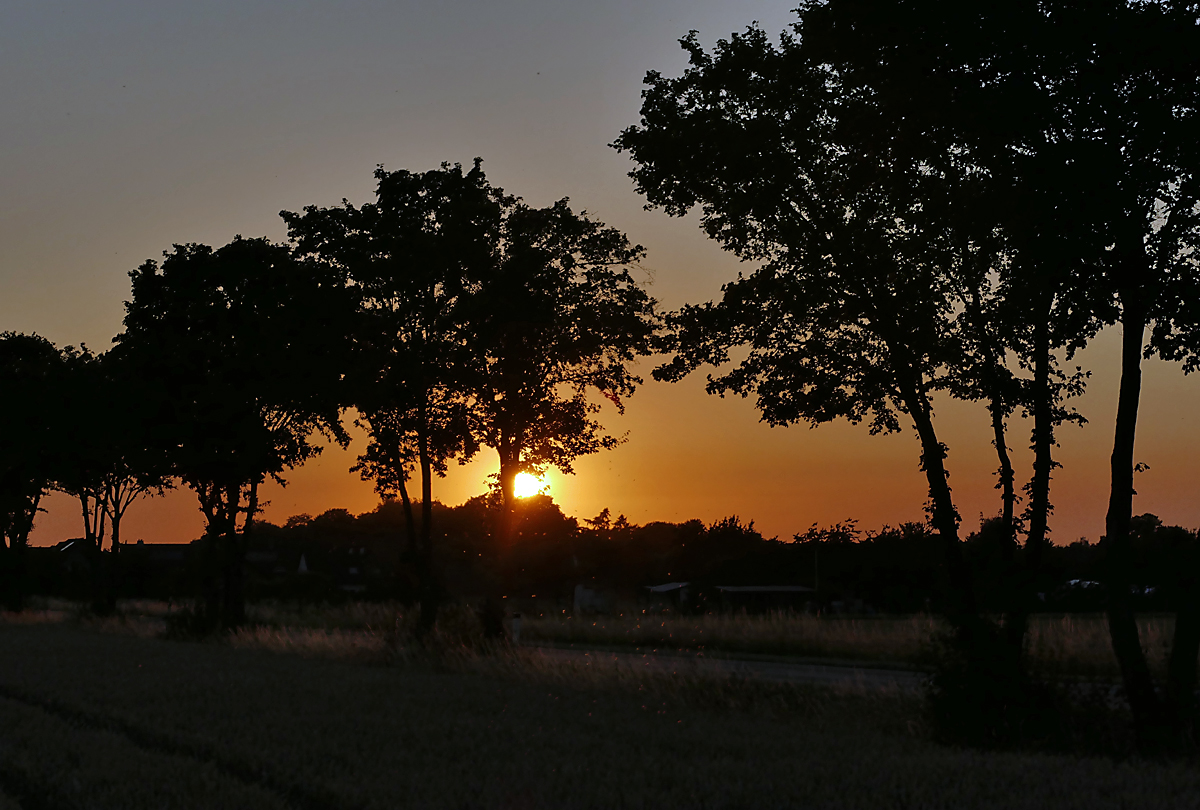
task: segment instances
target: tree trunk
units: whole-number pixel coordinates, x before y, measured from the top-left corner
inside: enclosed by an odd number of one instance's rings
[[[916,387],[912,387],[906,393],[906,405],[918,434],[922,448],[921,467],[927,479],[932,507],[931,521],[941,538],[950,581],[950,603],[947,607],[947,617],[956,628],[971,624],[978,613],[971,574],[962,550],[958,534],[959,515],[953,505],[952,496],[944,463],[946,448],[937,438],[932,422],[929,403]]]
[[[1131,599],[1131,582],[1128,574],[1131,562],[1130,524],[1132,515],[1134,451],[1141,382],[1141,365],[1146,317],[1138,290],[1121,290],[1122,319],[1122,368],[1111,465],[1111,485],[1105,537],[1108,589],[1108,622],[1113,649],[1119,663],[1127,696],[1133,713],[1139,741],[1144,747],[1156,747],[1161,741],[1161,709],[1140,640]]]
[[[1029,526],[1021,575],[1016,583],[1015,604],[1006,621],[1006,635],[1016,654],[1022,656],[1029,615],[1036,605],[1036,587],[1047,537],[1051,475],[1053,467],[1053,407],[1050,383],[1050,344],[1048,322],[1050,314],[1048,305],[1039,309],[1037,323],[1034,330],[1034,379],[1033,383],[1034,411],[1034,470],[1030,488]]]
[[[998,393],[992,398],[989,408],[991,415],[993,434],[993,442],[997,452],[1002,503],[1002,524],[1010,547],[1015,547],[1016,539],[1014,516],[1016,498],[1015,491],[1015,474],[1006,442],[1005,407],[1002,399]]]
[[[1176,624],[1169,663],[1166,693],[1166,701],[1179,743],[1188,748],[1195,748],[1197,724],[1195,694],[1197,683],[1197,659],[1200,654],[1200,597],[1194,577],[1188,577],[1193,581],[1185,582],[1177,609]]]
[[[226,490],[226,506],[227,516],[225,524],[222,561],[223,586],[221,620],[221,628],[226,630],[238,628],[245,620],[245,530],[239,534],[236,523],[240,505],[241,483],[228,486]],[[251,488],[257,509],[257,486],[252,484]],[[252,519],[247,509],[246,528]]]
[[[206,521],[204,545],[204,560],[201,589],[201,595],[204,602],[204,622],[206,630],[211,631],[219,625],[221,605],[221,555],[220,540],[223,530],[223,511],[218,486],[212,485],[196,485],[196,489]]]
[[[232,489],[230,496],[233,500],[230,525],[231,529],[225,591],[225,613],[222,624],[229,630],[245,624],[246,614],[246,596],[245,592],[246,576],[245,558],[253,530],[254,521],[259,507],[258,494],[259,481],[253,481],[249,487],[248,502],[243,529],[239,535],[236,528],[236,516],[240,499],[241,486]]]
[[[432,467],[428,444],[428,428],[426,406],[422,404],[419,415],[418,450],[422,492],[422,517],[420,529],[421,542],[418,551],[418,567],[420,574],[420,612],[417,631],[419,637],[424,638],[432,631],[435,626],[440,599],[440,589],[435,579],[432,551]]]
[[[22,606],[18,584],[16,551],[15,544],[10,544],[8,537],[10,526],[5,525],[0,536],[0,606],[5,610],[15,612],[20,611]]]
[[[521,472],[521,446],[513,442],[507,437],[500,437],[500,445],[497,451],[500,457],[500,494],[502,498],[503,520],[500,524],[500,547],[504,552],[516,542],[517,522],[517,505],[516,486],[517,474]]]

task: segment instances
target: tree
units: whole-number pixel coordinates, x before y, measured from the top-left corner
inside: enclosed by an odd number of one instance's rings
[[[910,418],[920,440],[932,522],[941,537],[953,588],[948,614],[964,629],[979,623],[972,586],[959,543],[958,522],[945,467],[946,450],[934,428],[932,395],[946,384],[944,369],[962,364],[953,334],[955,235],[948,226],[931,231],[921,201],[936,198],[941,179],[896,153],[842,136],[841,106],[834,76],[801,54],[797,39],[785,35],[776,49],[760,30],[752,28],[705,53],[693,34],[682,41],[692,67],[674,81],[651,72],[643,96],[642,125],[625,130],[614,145],[630,152],[638,166],[631,174],[650,202],[677,216],[699,206],[705,231],[743,259],[762,262],[758,271],[725,285],[720,303],[685,307],[671,318],[674,359],[654,372],[658,379],[676,380],[703,364],[721,366],[736,346],[748,352],[732,371],[708,381],[709,393],[755,394],[764,420],[773,425],[833,420],[869,421],[872,433],[899,431],[901,414]]]
[[[372,439],[356,468],[383,496],[399,495],[404,505],[408,538],[407,560],[415,566],[421,594],[420,633],[427,633],[434,625],[442,589],[433,566],[433,475],[444,475],[449,459],[468,460],[477,449],[467,418],[464,378],[471,348],[463,337],[460,308],[472,274],[487,259],[499,225],[500,194],[488,186],[478,162],[465,174],[459,164],[423,173],[376,170],[376,202],[356,207],[345,200],[336,208],[305,207],[303,213],[281,212],[297,252],[346,275],[362,301],[354,331],[355,357],[349,395]],[[419,469],[422,513],[419,527],[413,512],[407,481]]]
[[[176,245],[161,262],[148,261],[132,272],[132,300],[126,304],[125,331],[116,339],[131,371],[142,384],[144,417],[155,446],[166,451],[172,472],[196,492],[206,523],[205,620],[213,627],[234,627],[244,619],[244,554],[259,506],[259,488],[268,476],[283,484],[283,473],[321,451],[311,440],[316,432],[344,444],[349,440],[339,420],[348,299],[344,280],[313,263],[295,260],[286,246],[240,237],[218,249],[198,244]]]
[[[120,530],[123,517],[132,503],[143,494],[162,491],[172,485],[165,450],[152,447],[139,409],[142,399],[138,380],[124,370],[119,351],[96,356],[86,349],[66,348],[63,353],[64,359],[61,405],[66,416],[55,436],[62,453],[54,487],[78,499],[83,520],[84,542],[91,556],[95,589],[93,609],[104,614],[115,610],[117,589],[115,556],[121,547]],[[110,536],[109,554],[101,554],[106,536]]]
[[[962,298],[963,331],[981,362],[955,370],[951,392],[962,398],[988,400],[1000,465],[1004,525],[1016,544],[1014,473],[1002,440],[1002,416],[1020,406],[1033,420],[1034,471],[1026,490],[1024,572],[1004,621],[1011,644],[1021,650],[1043,550],[1048,541],[1054,434],[1062,423],[1085,421],[1063,401],[1081,392],[1087,373],[1061,369],[1112,314],[1109,296],[1095,269],[1104,249],[1093,228],[1092,187],[1100,178],[1073,146],[1062,114],[1071,104],[1062,80],[1070,58],[1053,28],[1059,17],[1048,4],[987,2],[964,5],[930,0],[884,4],[841,2],[808,2],[800,9],[805,49],[813,60],[827,64],[858,111],[853,115],[864,138],[886,140],[927,166],[972,179],[963,195],[960,182],[946,184],[953,205],[946,213],[998,257]],[[1015,379],[1004,361],[1008,355],[1029,375]],[[991,288],[990,296],[975,297],[978,288]]]
[[[5,332],[0,335],[0,384],[5,394],[0,400],[0,412],[5,429],[0,432],[0,603],[8,610],[22,609],[25,589],[25,555],[31,530],[43,496],[49,491],[59,471],[61,446],[56,435],[63,425],[59,402],[63,368],[63,355],[47,340],[39,336]]]
[[[1200,92],[1195,4],[1169,2],[1041,3],[849,2],[807,2],[801,11],[809,41],[857,94],[876,100],[878,130],[921,149],[967,157],[1006,205],[984,213],[1003,227],[1018,257],[1007,274],[1010,325],[1032,331],[1022,348],[1033,370],[1030,404],[1035,416],[1035,465],[1026,549],[1028,561],[1034,566],[1044,544],[1055,415],[1048,356],[1056,348],[1070,353],[1091,338],[1099,324],[1119,320],[1122,326],[1122,369],[1105,540],[1109,560],[1110,628],[1141,737],[1148,745],[1161,743],[1161,710],[1139,642],[1127,580],[1141,358],[1155,351],[1171,359],[1187,359],[1196,329],[1193,255],[1197,232],[1197,111]],[[1171,682],[1166,692],[1180,695],[1195,687],[1192,668],[1190,687]],[[1181,615],[1179,642],[1193,637]],[[1022,610],[1013,624],[1023,630]]]
[[[642,380],[629,369],[634,358],[651,353],[651,339],[658,326],[654,300],[635,282],[629,270],[644,254],[643,247],[632,245],[624,234],[571,209],[566,198],[546,208],[531,208],[518,199],[497,195],[503,206],[488,258],[472,279],[471,295],[465,301],[463,320],[475,361],[469,383],[478,441],[496,449],[499,456],[499,482],[506,510],[515,508],[514,481],[519,472],[542,473],[550,465],[570,474],[575,458],[613,447],[621,440],[606,434],[595,416],[601,407],[587,399],[589,388],[599,392],[623,412],[622,397],[630,397]]]

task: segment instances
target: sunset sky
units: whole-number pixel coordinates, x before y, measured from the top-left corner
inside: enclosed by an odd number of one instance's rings
[[[5,197],[0,220],[0,329],[41,333],[55,342],[105,349],[120,327],[130,270],[178,242],[226,243],[236,234],[285,238],[279,210],[371,199],[374,168],[422,170],[481,157],[490,181],[540,207],[564,196],[648,248],[642,278],[665,309],[714,298],[740,266],[700,233],[696,221],[645,210],[628,177],[629,160],[607,146],[622,128],[638,121],[642,77],[648,69],[678,75],[686,62],[676,40],[694,28],[707,45],[754,21],[774,33],[790,22],[792,2],[689,0],[361,2],[16,2],[0,6],[0,103],[6,125],[0,168]],[[740,515],[771,535],[787,538],[811,525],[857,517],[864,529],[921,519],[925,492],[913,433],[872,438],[864,427],[839,424],[773,430],[760,423],[751,401],[707,397],[702,373],[678,385],[646,382],[621,418],[605,404],[604,423],[629,440],[618,450],[579,460],[576,476],[550,475],[551,494],[568,514],[589,518],[606,507],[637,522]],[[1200,402],[1200,379],[1184,378],[1178,366],[1147,362],[1137,458],[1151,467],[1139,476],[1135,508],[1190,527],[1200,526],[1200,431],[1194,415]],[[1117,382],[1117,333],[1109,329],[1077,361],[1094,374],[1079,407],[1091,424],[1062,428],[1053,496],[1053,540],[1097,539],[1103,527]],[[936,426],[950,449],[951,484],[966,528],[998,510],[994,457],[983,407],[942,401]],[[330,450],[268,493],[267,520],[343,507],[361,513],[378,503],[371,487],[347,471],[365,442],[359,432],[350,451]],[[182,490],[132,506],[122,533],[126,540],[173,542],[197,538],[203,525],[192,493]],[[435,498],[453,505],[481,492],[498,461],[487,452],[435,485]],[[75,502],[55,494],[35,526],[34,543],[49,544],[82,533]],[[1023,477],[1029,477],[1028,425],[1013,423],[1011,437]]]

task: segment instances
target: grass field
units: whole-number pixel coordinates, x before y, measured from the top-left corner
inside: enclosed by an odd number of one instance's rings
[[[566,642],[581,645],[626,645],[644,647],[704,649],[717,651],[921,664],[933,636],[945,629],[940,619],[927,615],[852,617],[819,617],[801,614],[671,616],[635,613],[618,616],[529,618],[522,623],[522,641]],[[1119,676],[1118,664],[1112,652],[1106,620],[1101,614],[1044,614],[1031,617],[1028,645],[1031,667],[1042,673],[1106,678]],[[1154,672],[1164,675],[1175,621],[1172,615],[1150,615],[1139,617],[1142,643]]]
[[[713,614],[694,616],[635,612],[612,616],[527,615],[522,621],[521,642],[709,651],[847,660],[922,666],[928,658],[930,641],[946,627],[938,617],[929,615],[849,617],[796,614],[735,615]],[[340,605],[253,604],[247,610],[251,627],[234,641],[242,646],[367,659],[384,649],[388,638],[405,632],[414,618],[396,604],[351,602]],[[1119,679],[1119,668],[1111,648],[1106,619],[1102,614],[1035,614],[1029,623],[1028,652],[1030,665],[1039,674],[1107,679]],[[1138,617],[1142,644],[1153,673],[1164,678],[1174,627],[1173,614],[1151,614]],[[125,632],[159,635],[172,608],[164,602],[130,600],[121,604],[121,616],[106,623],[123,623]],[[479,629],[472,610],[463,604],[444,610],[438,624],[463,641]],[[68,603],[45,599],[18,620],[23,622],[60,621],[78,610]]]
[[[246,807],[349,808],[434,807],[811,807],[815,808],[1130,807],[1194,807],[1200,804],[1200,770],[1187,762],[1161,763],[1033,754],[983,753],[941,747],[927,740],[915,700],[904,695],[726,683],[700,684],[627,673],[621,679],[576,678],[572,671],[531,671],[517,658],[478,656],[437,660],[372,656],[357,661],[279,654],[254,644],[170,642],[50,620],[0,624],[0,792],[29,810],[36,808]],[[328,634],[318,628],[266,628],[280,637]]]

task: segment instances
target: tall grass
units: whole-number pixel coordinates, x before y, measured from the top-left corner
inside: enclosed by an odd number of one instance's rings
[[[525,616],[520,635],[523,645],[569,644],[585,648],[608,647],[703,651],[712,654],[750,654],[850,660],[881,665],[923,666],[932,639],[946,627],[940,618],[929,615],[843,617],[785,613],[680,615],[671,613],[649,614],[638,611],[612,616]],[[397,603],[348,602],[334,605],[312,605],[267,602],[248,605],[248,626],[228,639],[228,643],[324,657],[344,657],[362,660],[404,652],[410,645],[416,614]],[[1045,675],[1107,679],[1119,678],[1119,668],[1111,648],[1106,619],[1102,614],[1035,614],[1031,619],[1026,649],[1032,670]],[[149,600],[122,600],[115,616],[98,620],[80,607],[64,600],[39,599],[21,614],[0,614],[1,623],[40,624],[73,620],[107,632],[147,637],[163,632],[166,617],[181,606]],[[441,650],[472,649],[481,643],[479,621],[470,605],[444,606],[431,645]],[[1173,615],[1147,614],[1139,617],[1141,640],[1153,673],[1164,677],[1174,629]]]
[[[714,614],[683,616],[638,613],[604,617],[550,617],[525,620],[522,626],[522,641],[666,648],[901,662],[915,661],[922,648],[942,626],[940,620],[928,615],[857,618],[824,618],[804,614],[774,613],[760,615]]]
[[[853,617],[828,617],[783,613],[752,615],[711,614],[696,616],[629,613],[617,616],[574,617],[565,615],[527,619],[522,625],[522,640],[529,643],[570,643],[578,646],[605,645],[847,659],[869,662],[922,665],[934,635],[947,629],[943,619],[928,615]],[[1119,677],[1119,668],[1111,647],[1106,618],[1101,614],[1042,614],[1031,617],[1027,647],[1031,667],[1038,672],[1057,675],[1106,678]],[[1139,620],[1140,637],[1153,673],[1165,675],[1174,628],[1173,615],[1140,615]]]

